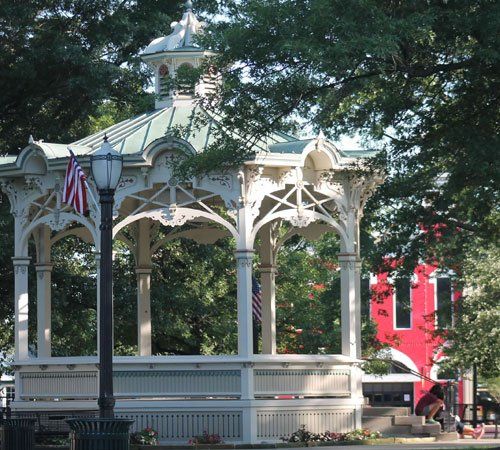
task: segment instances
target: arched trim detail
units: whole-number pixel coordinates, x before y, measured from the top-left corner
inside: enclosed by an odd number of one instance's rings
[[[236,240],[238,237],[238,232],[234,226],[226,220],[219,216],[208,212],[189,208],[176,208],[172,214],[172,218],[168,219],[166,214],[169,211],[162,208],[143,212],[126,218],[114,226],[113,231],[113,236],[115,236],[125,227],[138,220],[145,218],[150,218],[161,222],[168,226],[178,226],[188,222],[196,218],[202,217],[214,222],[218,223],[228,229],[232,235]]]
[[[75,236],[83,241],[88,243],[92,243],[93,239],[92,234],[87,227],[80,227],[76,228],[64,230],[58,233],[53,237],[51,239],[51,245],[55,244],[59,241],[69,236]]]
[[[315,211],[306,211],[302,211],[302,215],[309,223],[315,221],[323,221],[329,225],[339,234],[341,243],[341,250],[345,251],[349,249],[348,242],[348,238],[346,233],[339,223],[332,218]],[[279,211],[261,219],[253,228],[251,236],[251,242],[254,242],[259,230],[266,224],[280,218],[288,221],[297,218],[298,214],[296,209],[291,209],[287,210]]]
[[[314,153],[318,153],[327,157],[329,161],[329,167],[325,167],[322,165],[316,169],[327,170],[332,169],[340,164],[341,157],[339,152],[336,147],[332,144],[328,142],[321,139],[315,139],[306,146],[302,153],[301,165],[305,167],[305,163],[308,156],[312,156],[314,161]]]
[[[23,232],[20,239],[20,243],[21,255],[15,255],[18,256],[27,256],[27,244],[29,237],[36,228],[41,224],[45,224],[52,228],[51,226],[54,222],[54,214],[50,214],[39,218],[30,224]],[[75,222],[79,223],[90,231],[95,248],[98,248],[99,238],[94,227],[92,225],[86,218],[70,213],[63,212],[59,214],[59,223],[66,225]]]
[[[177,151],[188,156],[196,155],[196,151],[194,147],[188,142],[182,139],[175,137],[171,136],[167,136],[155,140],[146,147],[143,153],[143,157],[148,164],[152,165],[157,156],[161,153],[165,151]]]

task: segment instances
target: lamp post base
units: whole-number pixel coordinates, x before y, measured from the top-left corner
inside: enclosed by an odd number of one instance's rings
[[[76,418],[67,420],[71,430],[71,435],[70,450],[129,450],[129,430],[134,421],[127,419],[94,418],[90,417],[88,418]]]

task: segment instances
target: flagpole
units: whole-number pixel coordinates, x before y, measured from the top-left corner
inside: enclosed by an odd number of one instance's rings
[[[88,183],[86,179],[84,182],[91,199],[93,199],[92,200],[97,211],[100,209],[98,204]]]
[[[97,202],[92,190],[89,185],[86,179],[85,178],[84,183],[85,185],[92,201],[96,209],[96,211],[99,211],[100,209],[99,205]],[[70,155],[76,158],[72,149],[68,146],[67,148],[70,153]]]

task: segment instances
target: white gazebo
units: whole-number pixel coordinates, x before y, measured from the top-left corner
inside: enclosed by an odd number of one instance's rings
[[[115,196],[114,237],[128,245],[136,260],[138,355],[114,358],[115,415],[135,419],[135,429],[151,426],[158,429],[162,441],[183,442],[205,431],[220,434],[225,441],[252,443],[277,440],[305,423],[311,431],[345,431],[360,427],[362,402],[360,358],[360,267],[359,224],[364,203],[381,179],[359,169],[364,152],[340,151],[321,135],[313,140],[300,140],[278,132],[255,144],[255,157],[231,172],[217,172],[183,181],[174,178],[171,163],[185,155],[199,154],[215,139],[213,132],[219,121],[196,105],[196,96],[210,92],[214,77],[203,77],[195,88],[171,88],[167,77],[174,77],[182,64],[198,67],[207,53],[193,44],[192,38],[202,26],[189,6],[169,36],[154,40],[141,56],[155,71],[157,101],[156,109],[70,144],[33,141],[16,157],[0,157],[0,187],[10,200],[15,226],[14,272],[15,280],[15,412],[52,411],[97,411],[97,357],[51,357],[51,245],[70,234],[92,243],[99,259],[99,212],[92,203],[89,217],[82,216],[60,201],[70,146],[87,174],[90,156],[100,147],[104,136],[124,158],[124,170]],[[237,282],[238,354],[223,356],[152,356],[150,299],[151,257],[167,240],[182,237],[208,244],[227,236],[233,237]],[[283,223],[290,228],[284,239],[298,233],[313,238],[331,230],[339,234],[340,242],[342,355],[281,355],[276,352],[275,291],[276,253],[284,238],[277,236]],[[252,325],[252,278],[254,252],[260,253],[260,273],[263,296],[262,354],[253,354]],[[35,264],[37,289],[37,357],[30,352],[28,328],[28,266]],[[155,240],[155,223],[170,230],[166,238]],[[206,124],[198,128],[192,123],[194,114],[206,115]],[[29,257],[28,241],[34,240],[37,254]],[[91,178],[90,189],[96,190]]]

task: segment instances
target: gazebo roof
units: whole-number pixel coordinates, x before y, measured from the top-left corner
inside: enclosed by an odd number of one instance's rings
[[[112,146],[126,157],[146,159],[145,153],[158,141],[175,137],[185,142],[193,153],[201,153],[216,140],[215,129],[222,127],[220,119],[215,115],[207,112],[194,103],[192,106],[170,107],[154,110],[123,121],[70,144],[48,143],[41,141],[34,141],[17,156],[9,155],[0,157],[0,173],[5,170],[21,167],[26,156],[31,153],[29,149],[35,149],[42,152],[47,160],[57,164],[69,158],[68,146],[77,155],[84,159],[99,149],[105,134]],[[254,153],[262,159],[268,153],[271,158],[288,155],[297,157],[302,154],[315,139],[298,139],[285,133],[274,132],[267,137],[256,142],[253,147]],[[371,157],[375,152],[359,150],[343,151],[336,149],[340,157],[350,159]],[[224,130],[227,132],[237,136],[233,131]],[[201,116],[201,122],[195,119]]]

